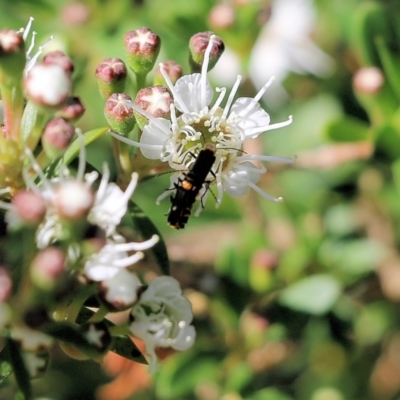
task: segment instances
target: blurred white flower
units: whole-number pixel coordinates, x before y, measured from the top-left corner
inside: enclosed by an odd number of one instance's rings
[[[98,253],[93,254],[86,262],[84,266],[84,272],[88,279],[98,282],[114,278],[122,268],[126,268],[134,264],[143,258],[144,254],[141,252],[150,248],[160,240],[157,235],[152,236],[149,240],[139,243],[134,242],[126,243],[125,239],[120,235],[114,234],[113,237],[108,239],[106,244],[101,249]],[[127,254],[132,251],[137,252],[131,256]]]
[[[249,71],[250,76],[257,88],[262,87],[264,83],[270,76],[275,75],[277,82],[276,88],[263,96],[273,106],[283,101],[287,96],[281,84],[289,72],[300,74],[313,74],[319,76],[327,76],[333,71],[334,65],[333,60],[316,45],[311,38],[316,17],[312,0],[274,0],[272,6],[271,17],[261,31],[252,51],[250,60]]]
[[[167,347],[181,351],[188,349],[193,345],[196,334],[194,327],[190,325],[193,317],[191,304],[183,295],[179,284],[174,278],[167,276],[160,276],[151,281],[148,287],[141,295],[138,302],[132,308],[131,313],[133,321],[130,326],[130,330],[133,335],[144,341],[147,352],[151,358],[150,363],[150,371],[154,371],[156,368],[157,359],[155,351],[156,347]]]

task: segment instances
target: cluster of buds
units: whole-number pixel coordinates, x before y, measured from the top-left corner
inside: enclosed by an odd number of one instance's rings
[[[26,28],[16,31],[7,29],[0,31],[0,209],[8,237],[0,243],[1,260],[0,273],[0,340],[2,351],[19,377],[17,381],[26,398],[30,398],[29,377],[36,377],[45,371],[51,346],[58,340],[66,353],[75,358],[100,358],[110,350],[136,362],[147,362],[130,337],[135,336],[143,340],[151,360],[151,370],[156,368],[156,347],[184,350],[193,344],[195,336],[190,303],[184,298],[178,282],[173,277],[161,276],[147,283],[137,276],[135,265],[145,256],[144,252],[160,245],[156,227],[138,232],[135,222],[135,204],[131,201],[139,176],[132,168],[116,184],[106,163],[100,172],[90,168],[86,161],[86,145],[109,129],[103,128],[83,133],[75,125],[85,109],[79,98],[73,96],[72,85],[73,64],[70,58],[60,51],[49,52],[42,56],[46,43],[33,55],[35,33],[30,35],[32,18]],[[111,100],[107,103],[123,115],[129,98],[123,92],[127,68],[116,59],[110,59],[97,69],[98,79],[103,81],[101,93]],[[125,321],[117,326],[104,317],[108,312],[131,310]],[[130,107],[130,130],[120,124],[118,131],[129,132],[136,121]],[[145,57],[139,64],[150,70],[155,62]],[[77,156],[78,162],[76,172],[67,165]],[[166,88],[161,88],[162,97],[171,97]],[[162,243],[163,252],[159,257],[168,260]],[[157,116],[165,116],[168,110]]]
[[[145,27],[131,32],[125,36],[126,51],[128,55],[128,65],[137,75],[137,88],[135,97],[127,93],[114,93],[106,100],[105,113],[113,138],[122,142],[114,147],[119,150],[120,168],[128,173],[134,166],[143,176],[168,170],[177,171],[172,175],[170,189],[157,198],[158,202],[175,191],[168,220],[173,227],[182,228],[197,197],[202,199],[196,213],[200,213],[211,185],[217,185],[216,207],[221,203],[224,191],[234,197],[244,196],[252,189],[267,199],[277,202],[282,198],[272,196],[261,189],[257,183],[266,170],[259,162],[266,161],[293,162],[293,158],[247,154],[244,149],[244,142],[272,129],[277,129],[291,124],[292,116],[280,123],[271,124],[269,115],[258,103],[275,77],[268,80],[254,98],[244,97],[235,99],[242,77],[238,76],[231,92],[222,106],[228,92],[226,88],[217,88],[214,101],[214,91],[207,78],[207,72],[216,65],[225,48],[222,39],[210,32],[197,33],[189,41],[191,74],[182,75],[182,68],[170,61],[160,63],[154,75],[158,85],[143,88],[144,80],[159,53],[160,39]],[[98,73],[100,92],[111,74],[106,74],[101,81]],[[133,158],[127,144],[140,149]],[[120,79],[114,73],[115,89],[120,89]],[[209,152],[210,163],[203,163],[204,151]],[[118,64],[118,70],[127,70],[120,67],[121,59]]]

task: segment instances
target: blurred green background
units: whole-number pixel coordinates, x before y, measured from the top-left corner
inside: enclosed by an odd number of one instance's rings
[[[33,15],[38,44],[55,35],[49,49],[63,49],[75,62],[75,94],[81,97],[88,111],[78,125],[84,131],[107,125],[102,112],[104,102],[98,93],[93,71],[104,57],[124,57],[122,36],[126,32],[146,25],[162,37],[162,46],[159,61],[174,59],[189,73],[187,42],[197,32],[212,30],[224,39],[228,56],[209,76],[215,86],[233,85],[237,72],[246,77],[238,95],[254,96],[269,73],[277,78],[263,104],[274,122],[285,120],[289,114],[295,118],[292,126],[262,135],[246,151],[256,153],[298,157],[292,166],[271,165],[259,185],[271,194],[285,198],[282,204],[271,203],[252,193],[236,201],[225,196],[221,208],[214,209],[215,201],[210,195],[205,209],[199,218],[192,217],[184,231],[172,231],[166,224],[169,199],[156,207],[155,198],[170,184],[168,175],[140,183],[133,197],[165,236],[171,260],[171,274],[180,281],[193,305],[198,338],[193,350],[168,356],[150,380],[144,370],[128,364],[114,370],[111,361],[103,364],[70,362],[56,348],[48,375],[34,382],[37,398],[60,400],[101,399],[222,400],[400,400],[400,224],[400,108],[400,1],[326,0],[225,0],[89,0],[78,2],[62,0],[0,0],[0,26],[16,29],[25,25],[29,17]],[[113,163],[111,147],[106,137],[90,147],[89,162],[99,166],[105,160]]]

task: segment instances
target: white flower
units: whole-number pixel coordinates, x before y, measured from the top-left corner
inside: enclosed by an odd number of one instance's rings
[[[106,236],[111,236],[115,231],[116,227],[121,221],[127,210],[128,203],[137,185],[138,176],[137,172],[132,174],[132,179],[124,193],[115,183],[109,182],[110,173],[107,165],[103,164],[103,173],[100,185],[95,195],[95,199],[94,204],[89,214],[89,221],[99,226],[106,232]]]
[[[110,133],[120,140],[139,147],[145,157],[168,162],[171,167],[179,171],[188,170],[195,161],[200,151],[206,147],[214,149],[216,159],[207,178],[208,183],[216,184],[218,192],[217,205],[222,201],[223,191],[235,196],[246,193],[251,188],[270,200],[276,201],[280,200],[269,195],[256,186],[260,174],[265,172],[264,168],[249,167],[249,161],[271,161],[292,162],[293,159],[269,156],[256,156],[248,155],[243,152],[243,141],[257,138],[261,133],[289,125],[293,121],[291,116],[286,121],[270,125],[270,115],[260,107],[259,101],[272,82],[273,78],[268,81],[254,98],[243,97],[233,101],[242,77],[238,76],[224,108],[220,107],[227,92],[226,88],[217,88],[218,97],[212,106],[213,90],[207,79],[207,71],[210,53],[213,45],[214,36],[211,36],[205,55],[201,73],[182,76],[174,86],[160,64],[160,69],[174,98],[174,103],[171,107],[171,120],[153,117],[132,102],[125,103],[150,120],[145,126],[139,144],[114,133]],[[207,184],[199,194],[204,195]]]
[[[281,103],[287,95],[281,84],[289,72],[300,74],[313,74],[319,76],[328,76],[333,70],[334,64],[332,59],[325,53],[312,41],[311,37],[315,22],[315,11],[311,0],[274,0],[272,4],[271,17],[263,28],[252,50],[249,67],[250,76],[257,88],[262,86],[269,76],[276,75],[277,83],[274,90],[264,96],[271,103]]]
[[[84,274],[91,280],[100,282],[114,278],[122,268],[127,268],[140,260],[144,257],[142,251],[148,249],[158,242],[159,238],[156,234],[148,240],[140,243],[131,242],[126,244],[124,237],[115,234],[112,239],[108,239],[106,245],[102,247],[100,251],[92,255],[86,262],[84,266]],[[131,251],[135,251],[136,253],[132,255],[127,254]]]
[[[191,304],[182,294],[179,284],[174,278],[167,276],[161,276],[151,281],[148,287],[141,295],[139,300],[133,307],[131,312],[133,320],[130,326],[131,333],[145,342],[147,353],[151,356],[150,365],[150,371],[155,371],[157,359],[155,351],[156,347],[169,347],[181,351],[188,349],[193,345],[196,334],[194,327],[190,325],[193,317]]]
[[[70,176],[67,168],[60,168],[59,176],[48,180],[30,150],[26,148],[26,154],[30,160],[32,167],[41,180],[38,186],[29,175],[27,168],[23,172],[25,182],[29,188],[42,196],[46,204],[47,210],[43,223],[39,226],[36,236],[38,248],[45,248],[57,240],[63,239],[63,218],[75,219],[80,218],[86,218],[88,222],[96,225],[103,229],[106,237],[112,237],[116,232],[116,228],[127,211],[128,203],[136,187],[138,177],[136,173],[132,173],[132,178],[124,193],[115,183],[109,181],[110,172],[107,165],[103,164],[103,175],[98,189],[92,196],[92,186],[99,175],[95,172],[84,175],[85,163],[85,147],[81,142],[78,171],[76,177]],[[78,139],[82,137],[78,131]]]

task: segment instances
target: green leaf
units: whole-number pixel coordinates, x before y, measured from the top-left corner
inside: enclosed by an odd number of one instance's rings
[[[255,393],[250,397],[246,397],[245,400],[292,400],[292,397],[289,396],[283,393],[277,389],[275,388],[266,388],[268,389],[263,389]]]
[[[165,275],[169,275],[169,260],[166,246],[158,229],[153,223],[144,213],[134,202],[130,201],[128,205],[129,214],[132,220],[134,226],[140,233],[144,240],[150,239],[154,235],[158,235],[159,241],[151,248],[149,250],[155,258],[158,265],[161,270]]]
[[[291,285],[283,290],[280,294],[278,299],[281,304],[292,309],[316,315],[321,315],[329,311],[334,305],[341,293],[341,286],[337,280],[331,276],[322,274],[305,278]]]
[[[383,152],[384,154],[392,159],[397,159],[400,155],[400,137],[398,129],[392,124],[385,124],[380,126],[375,130],[376,140],[376,146],[380,152]]]
[[[359,52],[362,64],[373,65],[381,67],[381,63],[379,55],[375,45],[375,41],[379,37],[387,43],[393,45],[393,41],[396,36],[391,28],[391,24],[388,23],[389,17],[384,6],[376,2],[368,1],[359,5],[355,11],[353,23],[354,43],[354,48]]]
[[[110,350],[119,355],[127,359],[143,364],[147,365],[148,363],[146,359],[141,352],[137,347],[133,341],[127,336],[116,336],[111,346]]]
[[[0,363],[0,386],[2,385],[7,378],[13,373],[12,366],[8,361],[3,361],[1,362]]]
[[[396,54],[391,53],[387,45],[382,37],[378,37],[375,41],[376,45],[381,61],[383,65],[383,69],[389,83],[398,100],[400,99],[400,76],[398,72],[400,69],[400,57]]]
[[[333,141],[340,142],[350,142],[361,141],[369,139],[370,135],[370,130],[368,124],[362,121],[355,118],[346,117],[331,122],[326,126],[325,131],[327,138]]]
[[[141,352],[137,347],[133,341],[126,335],[119,335],[113,337],[113,342],[110,347],[110,351],[111,351],[129,360],[148,365],[147,361]],[[82,307],[76,320],[77,323],[80,324],[87,323],[88,320],[94,315],[94,311],[85,307]],[[104,318],[104,323],[109,327],[115,326],[114,323]]]
[[[6,343],[6,347],[8,354],[8,358],[12,366],[15,377],[19,388],[24,396],[25,400],[30,400],[32,397],[32,393],[30,377],[29,373],[26,367],[21,353],[19,344],[11,339],[7,339]]]
[[[62,341],[84,349],[92,350],[94,346],[90,345],[84,336],[80,331],[79,327],[67,322],[50,322],[41,328],[41,331],[54,338],[54,339]]]
[[[81,146],[81,140],[78,136],[71,144],[66,151],[63,158],[65,165],[69,164],[78,156]],[[83,133],[83,140],[85,147],[100,137],[104,134],[109,131],[109,127],[104,127],[96,129]]]

